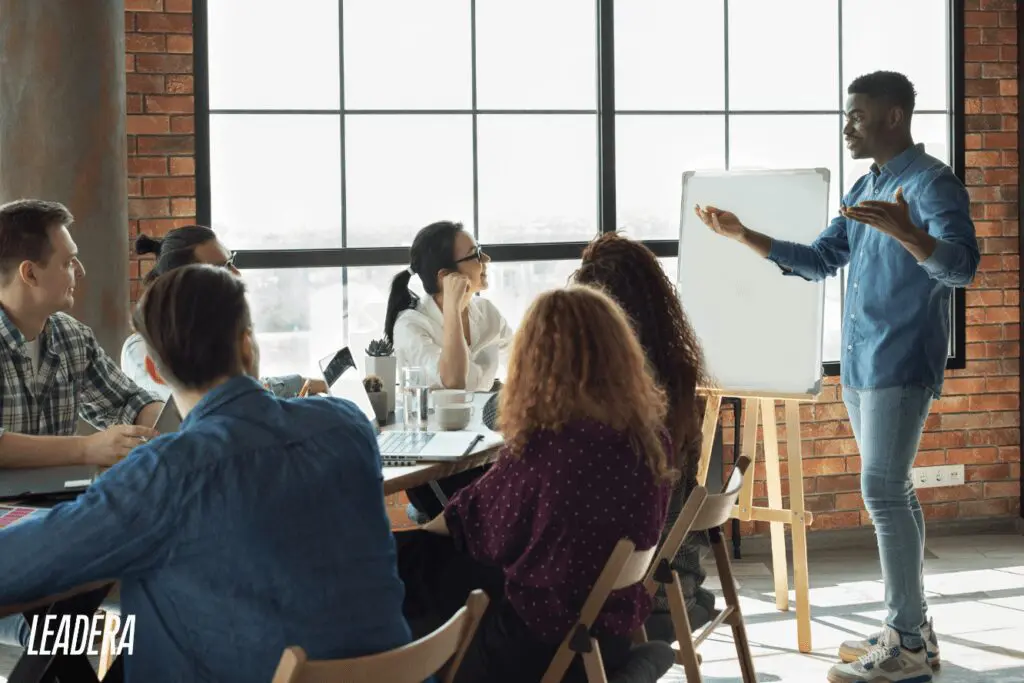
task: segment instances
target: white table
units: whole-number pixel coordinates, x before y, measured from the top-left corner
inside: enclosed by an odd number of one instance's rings
[[[474,414],[466,431],[484,434],[484,439],[480,441],[469,455],[452,461],[427,463],[411,466],[387,466],[383,468],[385,494],[390,495],[445,478],[454,474],[493,462],[497,457],[504,442],[502,436],[484,426],[482,419],[484,406],[492,394],[488,393],[476,393],[473,400]],[[404,426],[400,423],[384,427],[382,431],[401,431]],[[437,429],[432,415],[428,423],[428,429]]]

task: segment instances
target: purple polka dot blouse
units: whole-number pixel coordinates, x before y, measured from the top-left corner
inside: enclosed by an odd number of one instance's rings
[[[558,644],[573,624],[617,541],[629,537],[640,551],[657,545],[665,520],[672,485],[656,484],[650,470],[631,446],[628,435],[587,419],[570,423],[559,432],[538,432],[528,441],[519,460],[504,453],[483,477],[454,495],[443,513],[455,542],[477,560],[499,566],[504,570],[506,597],[520,617],[538,638]],[[595,632],[627,636],[645,621],[652,604],[641,584],[611,593],[595,624]],[[666,435],[664,444],[671,453]]]

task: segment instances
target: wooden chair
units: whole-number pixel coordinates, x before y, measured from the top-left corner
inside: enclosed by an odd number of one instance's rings
[[[589,683],[608,683],[597,640],[591,635],[591,628],[611,592],[637,584],[644,580],[656,552],[656,546],[644,551],[636,552],[634,542],[623,538],[616,545],[583,606],[577,622],[564,638],[540,683],[560,683],[576,655],[581,654]]]
[[[753,683],[757,681],[728,553],[720,528],[729,518],[736,503],[750,459],[744,456],[738,460],[722,493],[709,495],[703,486],[696,487],[687,499],[677,520],[653,562],[645,581],[646,590],[653,596],[659,585],[664,586],[669,605],[678,645],[677,662],[684,667],[688,683],[703,683],[700,668],[701,659],[697,649],[715,629],[725,623],[731,627],[744,683]],[[726,605],[725,609],[694,638],[692,634],[679,577],[670,564],[688,532],[705,530],[709,532],[713,552],[715,557]]]
[[[397,649],[373,655],[347,659],[310,661],[301,647],[294,646],[285,649],[271,683],[421,683],[437,672],[445,683],[452,682],[489,602],[483,591],[475,590],[470,595],[465,605],[447,622],[432,633],[414,642]]]

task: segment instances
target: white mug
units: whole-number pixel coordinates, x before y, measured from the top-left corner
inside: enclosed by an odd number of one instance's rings
[[[439,428],[446,431],[455,431],[462,430],[469,426],[471,420],[475,412],[475,408],[470,405],[448,404],[450,405],[440,405],[435,408],[435,417]]]

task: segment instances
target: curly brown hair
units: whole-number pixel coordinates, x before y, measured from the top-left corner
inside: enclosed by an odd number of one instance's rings
[[[558,431],[572,420],[590,419],[629,435],[637,452],[643,459],[657,481],[672,481],[677,477],[662,444],[666,406],[665,394],[646,369],[644,355],[624,313],[614,300],[597,289],[580,285],[543,293],[530,306],[515,336],[510,353],[506,383],[500,395],[499,424],[511,457],[518,457],[533,433],[544,430]]]
[[[643,349],[651,372],[666,394],[668,405],[665,426],[669,431],[676,454],[673,465],[682,472],[685,478],[693,475],[700,445],[704,402],[695,392],[700,387],[709,387],[710,380],[706,373],[702,351],[697,337],[684,312],[675,287],[664,271],[653,252],[641,243],[614,233],[607,233],[592,241],[583,252],[581,267],[571,277],[575,282],[600,288],[620,305],[629,319]]]

